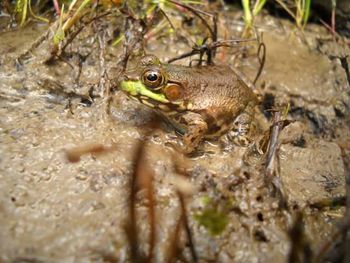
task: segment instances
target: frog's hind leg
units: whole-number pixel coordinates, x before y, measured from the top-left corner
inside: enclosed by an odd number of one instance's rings
[[[234,121],[232,130],[230,131],[228,135],[230,140],[234,142],[237,145],[241,146],[246,147],[252,144],[252,141],[250,137],[251,123],[254,117],[254,104],[248,104],[244,112],[243,112],[239,115],[237,117]]]
[[[183,141],[185,149],[184,148],[185,153],[190,153],[194,151],[203,139],[204,136],[208,129],[208,125],[207,124],[200,114],[189,112],[188,112],[181,117],[181,121],[186,127],[187,125],[187,132],[184,134]]]

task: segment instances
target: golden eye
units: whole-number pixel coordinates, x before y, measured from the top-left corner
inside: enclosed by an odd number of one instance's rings
[[[164,90],[164,93],[167,99],[171,101],[176,101],[183,98],[184,94],[183,88],[179,85],[175,84],[170,84],[166,86]]]
[[[156,89],[161,87],[164,81],[164,78],[160,72],[156,70],[149,70],[145,72],[144,72],[142,76],[142,81],[147,87],[151,88]]]

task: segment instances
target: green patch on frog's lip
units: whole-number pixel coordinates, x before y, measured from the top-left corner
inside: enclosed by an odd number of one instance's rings
[[[169,99],[168,101],[165,96],[162,94],[155,93],[148,89],[147,88],[141,81],[122,81],[120,84],[121,91],[122,90],[126,92],[127,92],[132,96],[137,96],[141,95],[159,102],[164,103],[169,103]]]

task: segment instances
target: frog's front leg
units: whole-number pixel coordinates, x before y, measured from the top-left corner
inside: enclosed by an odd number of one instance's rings
[[[184,152],[186,153],[190,153],[194,151],[200,143],[202,140],[208,129],[208,125],[200,114],[191,112],[189,112],[184,114],[181,118],[181,120],[182,124],[186,126],[187,130],[183,138],[184,148]]]
[[[251,126],[251,123],[254,117],[254,110],[255,104],[253,103],[249,103],[243,112],[239,115],[237,117],[234,121],[233,128],[229,134],[229,136],[234,143],[241,146],[245,147],[249,146],[252,142],[252,141],[249,137],[250,130]]]

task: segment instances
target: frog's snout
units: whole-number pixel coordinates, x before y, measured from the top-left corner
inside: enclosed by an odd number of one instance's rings
[[[119,83],[123,81],[129,81],[130,79],[129,75],[128,73],[124,71],[125,72],[121,72],[121,73],[118,77],[118,79],[117,77],[118,83]]]
[[[129,74],[129,72],[124,72],[122,73],[121,73],[117,79],[117,85],[119,89],[123,89],[123,86],[126,82],[135,81],[135,80],[132,75]]]

